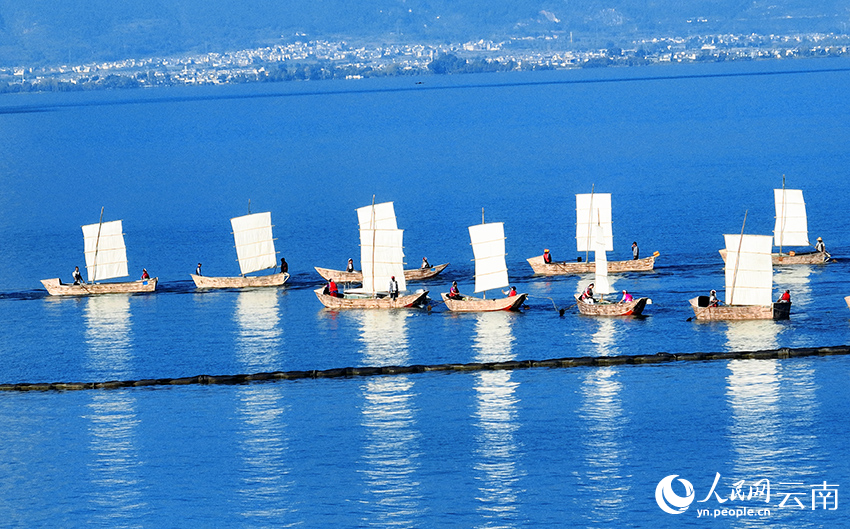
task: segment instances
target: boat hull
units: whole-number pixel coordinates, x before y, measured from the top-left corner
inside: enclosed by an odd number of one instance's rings
[[[332,279],[338,283],[362,283],[362,271],[349,272],[318,267],[314,267],[317,272],[326,280]],[[404,276],[406,281],[413,281],[429,279],[437,275],[447,267],[450,263],[444,263],[431,268],[423,269],[410,269],[404,270]]]
[[[591,316],[637,316],[641,315],[649,299],[645,297],[636,299],[630,302],[622,303],[587,303],[580,300],[580,295],[576,295],[577,306],[581,314]]]
[[[205,289],[226,288],[281,287],[291,276],[287,273],[278,273],[269,275],[260,276],[214,277],[200,276],[193,274],[190,274],[197,288]]]
[[[697,320],[715,321],[720,320],[786,320],[790,318],[790,313],[791,303],[787,302],[783,303],[777,302],[770,305],[722,305],[714,307],[706,306],[699,306],[699,297],[688,300],[689,301]]]
[[[590,274],[595,273],[595,262],[571,262],[563,261],[559,262],[545,263],[542,255],[527,259],[535,274],[548,276],[563,275],[571,275]],[[654,267],[654,262],[659,253],[655,252],[652,256],[636,260],[620,261],[608,261],[608,273],[614,273],[653,271]]]
[[[394,300],[389,297],[357,297],[341,298],[328,295],[323,293],[325,287],[313,290],[321,303],[327,308],[336,310],[345,309],[383,309],[406,308],[412,307],[423,304],[429,292],[426,290],[407,295],[401,296]]]
[[[772,265],[798,265],[821,264],[827,263],[830,259],[828,255],[824,252],[818,252],[809,252],[789,254],[785,253],[771,253]],[[721,249],[719,252],[724,262],[726,261],[726,249]]]
[[[65,296],[81,296],[105,294],[120,293],[137,293],[154,292],[159,278],[127,282],[104,283],[88,284],[63,284],[59,278],[51,278],[53,279],[41,280],[42,285],[46,288],[50,295]]]
[[[847,296],[844,298],[846,303],[848,306],[849,309],[850,307],[850,296]]]
[[[442,292],[441,296],[446,305],[449,310],[457,312],[480,312],[503,311],[512,311],[519,310],[521,306],[527,298],[527,294],[520,294],[513,296],[491,299],[476,298],[465,296],[460,300],[448,298],[448,294]]]

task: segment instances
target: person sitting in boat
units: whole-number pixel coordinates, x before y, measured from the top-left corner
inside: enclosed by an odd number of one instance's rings
[[[716,295],[716,291],[711,289],[708,304],[709,307],[717,307],[720,303],[720,302]]]
[[[786,289],[784,293],[783,293],[778,301],[780,303],[789,303],[791,302],[790,291]]]
[[[200,276],[202,276],[202,272],[201,270],[202,264],[199,262],[197,266],[195,271],[195,275]]]
[[[633,260],[638,260],[639,258],[639,248],[636,242],[633,242],[632,245]]]
[[[390,298],[394,300],[398,298],[399,290],[398,282],[396,280],[394,276],[391,276],[391,279],[389,283],[389,294]]]
[[[620,302],[621,303],[628,303],[633,301],[633,296],[626,290],[622,290],[623,296]]]
[[[593,296],[593,291],[594,283],[590,283],[580,297],[580,301],[593,304],[596,301]]]
[[[281,263],[280,265],[281,273],[288,273],[288,264],[285,260],[285,258],[281,258]]]
[[[423,257],[422,260],[421,269],[430,269],[431,267],[426,257]]]
[[[506,295],[509,297],[518,296],[517,291],[515,286],[511,286],[509,293]]]
[[[339,293],[337,285],[333,279],[331,278],[325,288],[324,293],[327,295],[334,297],[345,297]]]
[[[150,278],[149,274],[145,268],[143,268],[143,273],[142,271],[141,279],[144,280],[150,279]]]
[[[463,298],[459,291],[456,281],[453,281],[449,292],[447,296],[449,299],[462,300]]]
[[[544,263],[549,264],[552,262],[552,258],[549,249],[544,249],[543,258]]]
[[[832,256],[826,251],[824,242],[821,237],[817,237],[817,242],[815,246],[816,251],[824,254],[824,262],[828,261]]]
[[[346,272],[350,272],[348,273],[354,272],[354,266],[353,259],[349,258],[347,264]]]
[[[72,275],[73,279],[73,284],[75,285],[84,284],[85,282],[82,277],[78,266],[75,266],[75,267],[74,271]]]

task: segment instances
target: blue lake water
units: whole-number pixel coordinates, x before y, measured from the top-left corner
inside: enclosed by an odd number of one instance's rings
[[[0,102],[0,233],[4,258],[0,264],[0,383],[106,381],[361,366],[481,362],[497,360],[830,346],[850,343],[849,216],[842,206],[849,195],[850,61],[816,60],[259,85],[52,95],[5,95]],[[814,527],[848,525],[843,510],[810,509],[814,485],[850,485],[846,446],[849,358],[830,357],[672,365],[427,374],[240,385],[0,394],[0,518],[11,526],[208,527],[212,526],[401,527],[674,527],[703,523],[696,510],[770,506],[770,514],[714,522],[743,527]],[[343,268],[348,257],[359,258],[355,209],[372,202],[394,201],[410,267],[427,255],[431,263],[452,262],[438,280],[420,284],[436,299],[452,280],[471,293],[473,272],[467,227],[485,219],[505,223],[510,280],[531,297],[521,314],[451,314],[444,309],[379,312],[324,310],[312,291],[321,281],[312,266]],[[787,187],[804,189],[811,241],[821,235],[838,262],[823,266],[775,269],[775,293],[790,289],[794,303],[789,322],[690,323],[687,299],[723,287],[722,234],[745,232],[772,234],[774,189],[785,174]],[[612,192],[615,249],[608,259],[628,259],[633,240],[645,255],[660,251],[655,272],[617,276],[613,286],[653,298],[643,319],[604,320],[582,317],[569,305],[590,277],[535,278],[525,260],[550,247],[556,259],[576,259],[574,194]],[[103,206],[106,220],[123,219],[132,277],[146,268],[161,280],[157,294],[64,299],[47,297],[38,280],[69,275],[83,261],[81,225],[96,222]],[[188,275],[200,260],[207,276],[238,273],[229,220],[248,211],[271,211],[279,253],[287,259],[293,277],[284,289],[198,292]],[[718,494],[678,515],[664,514],[654,496],[660,479],[675,474],[692,482],[697,500],[705,499],[718,472]],[[774,487],[770,501],[728,499],[735,482],[749,487],[763,478]]]

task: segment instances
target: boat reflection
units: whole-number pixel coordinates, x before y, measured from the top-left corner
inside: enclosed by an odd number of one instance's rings
[[[425,513],[418,478],[421,434],[417,427],[414,402],[413,381],[409,376],[399,375],[383,377],[370,377],[362,383],[363,401],[361,412],[361,425],[365,431],[365,440],[360,462],[365,480],[365,491],[370,519],[366,524],[399,527],[417,527],[417,518]],[[376,310],[357,313],[361,326],[361,339],[364,344],[364,365],[377,366],[408,364],[407,321],[409,312],[397,310],[383,311]]]
[[[281,353],[282,335],[278,302],[279,293],[277,289],[267,289],[245,290],[239,292],[236,304],[235,318],[238,328],[238,334],[236,338],[236,352],[237,360],[243,365],[245,370],[249,372],[271,371],[280,368],[279,358]]]
[[[241,485],[238,490],[243,508],[242,514],[249,524],[266,527],[279,524],[282,519],[296,510],[289,500],[292,496],[293,483],[290,470],[286,465],[288,448],[284,415],[290,409],[280,388],[273,385],[254,385],[239,388],[237,414],[241,421],[237,437],[239,450],[242,460]]]
[[[476,445],[474,463],[475,476],[479,484],[479,512],[484,520],[483,527],[516,527],[520,502],[518,496],[520,489],[519,481],[524,474],[521,470],[518,461],[520,453],[516,436],[518,428],[518,398],[515,393],[519,383],[512,380],[513,371],[481,371],[474,375],[477,406],[473,416],[477,430],[475,436]],[[511,328],[514,314],[502,312],[476,313],[474,346],[476,362],[492,362],[512,360],[515,356],[512,349],[514,339]]]
[[[89,296],[85,301],[84,319],[86,327],[85,339],[88,347],[87,368],[93,371],[93,376],[97,379],[103,380],[131,378],[132,342],[130,316],[130,296],[120,294],[111,294],[98,296]]]
[[[136,402],[130,391],[101,392],[93,392],[91,402],[87,405],[88,413],[84,417],[88,422],[89,445],[92,455],[89,465],[92,522],[96,525],[116,527],[130,527],[150,513],[144,498],[149,497],[148,486],[139,478],[143,473],[137,442],[139,422],[135,408]]]
[[[726,326],[727,349],[730,351],[747,351],[768,350],[778,348],[778,336],[783,327],[773,320],[751,320],[747,321],[734,321],[726,322]]]
[[[621,465],[628,457],[628,450],[624,446],[628,421],[623,410],[621,397],[622,385],[619,381],[617,369],[612,367],[601,367],[588,371],[581,387],[582,405],[578,411],[581,421],[585,426],[581,436],[585,449],[586,473],[582,480],[582,485],[590,489],[590,497],[594,498],[586,515],[588,521],[594,524],[622,524],[629,505],[628,497],[630,480],[625,477]],[[606,351],[600,350],[599,354],[604,355]]]

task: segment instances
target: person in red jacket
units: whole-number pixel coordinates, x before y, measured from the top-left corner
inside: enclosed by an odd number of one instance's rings
[[[550,264],[552,262],[552,258],[549,249],[544,249],[543,259],[544,263]]]
[[[783,293],[778,301],[782,303],[789,303],[791,302],[790,291],[786,289],[784,293]]]

